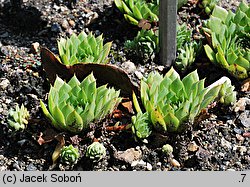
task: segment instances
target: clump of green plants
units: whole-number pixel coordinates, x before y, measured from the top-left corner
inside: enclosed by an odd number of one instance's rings
[[[141,58],[144,62],[149,60],[149,59],[153,60],[155,58],[155,54],[159,52],[159,43],[158,30],[155,31],[151,29],[149,30],[145,30],[143,29],[139,31],[137,35],[132,41],[128,40],[125,43],[125,47],[129,54],[133,54]]]
[[[106,154],[106,149],[103,145],[102,143],[97,142],[93,142],[92,144],[87,147],[86,156],[87,157],[93,160],[94,161],[100,161]]]
[[[10,126],[14,128],[16,130],[21,130],[25,129],[26,125],[28,124],[28,120],[30,116],[29,112],[26,107],[24,107],[23,103],[20,108],[17,104],[15,109],[10,109],[9,112],[8,122]]]
[[[162,153],[166,155],[167,156],[171,155],[173,152],[173,147],[171,145],[167,144],[166,144],[162,146]]]
[[[147,20],[152,23],[153,22],[158,22],[159,20],[159,16],[158,18],[159,12],[159,0],[114,0],[115,4],[120,11],[121,12],[123,13],[126,20],[130,23],[134,25],[138,25],[139,24],[141,20]],[[189,1],[187,0],[178,0],[178,1],[177,5],[179,9],[181,7]]]
[[[66,38],[61,38],[58,42],[59,55],[64,65],[71,65],[82,62],[83,63],[99,63],[104,64],[108,63],[108,59],[107,57],[110,51],[110,50],[112,43],[108,41],[104,46],[103,42],[103,38],[102,35],[95,37],[92,33],[86,34],[83,30],[77,37],[77,35],[73,33],[70,37],[71,38],[64,39]]]
[[[69,164],[75,164],[80,156],[79,152],[77,148],[73,147],[73,145],[68,145],[70,146],[64,146],[61,150],[60,156],[61,158],[62,163]]]
[[[199,52],[202,46],[200,41],[198,43],[194,40],[192,40],[192,30],[187,28],[187,24],[177,25],[177,57],[175,63],[176,67],[182,71],[186,70],[190,65],[192,65],[196,58],[196,56]]]
[[[203,28],[206,33],[210,36],[209,40],[211,40],[210,45],[205,45],[204,47],[207,55],[211,62],[227,70],[231,74],[238,79],[244,79],[249,77],[250,67],[250,44],[249,40],[250,32],[250,7],[245,2],[241,2],[235,13],[228,11],[221,7],[217,6],[216,5],[214,9],[210,18],[207,22],[205,27]]]
[[[107,84],[99,87],[96,86],[96,80],[91,72],[81,83],[75,75],[74,75],[68,83],[64,82],[60,77],[57,77],[55,81],[53,86],[51,86],[48,96],[48,110],[44,103],[40,100],[41,107],[44,113],[51,121],[55,128],[61,130],[68,131],[74,133],[78,133],[84,130],[89,128],[89,123],[94,121],[103,119],[106,115],[113,111],[118,104],[121,100],[120,96],[119,98],[120,91],[117,91],[113,88],[107,88]]]
[[[140,90],[142,103],[146,112],[147,113],[139,114],[132,121],[132,125],[135,130],[133,131],[138,138],[147,138],[150,134],[152,129],[162,133],[167,132],[182,132],[187,126],[187,124],[192,124],[200,113],[202,109],[206,108],[208,105],[216,99],[226,104],[234,103],[236,99],[236,94],[229,78],[223,76],[221,79],[207,87],[204,87],[204,79],[200,80],[196,70],[181,79],[178,73],[172,68],[163,76],[156,72],[151,72],[148,77],[148,78],[141,80],[141,86]],[[133,98],[135,108],[138,113],[142,111],[135,96]],[[144,125],[148,127],[141,127]],[[147,115],[149,119],[146,119]]]
[[[150,124],[149,115],[147,112],[143,113],[140,111],[134,116],[132,116],[132,122],[133,126],[131,128],[134,135],[135,133],[135,136],[141,139],[145,139],[151,134],[152,130],[152,126],[148,125]]]
[[[150,2],[148,2],[145,0],[114,0],[115,4],[120,11],[121,12],[123,13],[126,20],[130,23],[134,25],[138,25],[141,19],[147,20],[151,22],[156,22],[159,20],[158,16],[159,6],[159,2],[158,0],[154,0]]]
[[[130,54],[138,56],[143,62],[147,62],[149,60],[154,60],[160,49],[159,46],[159,38],[158,29],[153,29],[147,30],[142,29],[138,33],[136,37],[132,40],[127,40],[125,43],[125,50],[126,48],[128,54]],[[176,67],[182,71],[186,70],[191,64],[195,61],[197,53],[200,51],[201,47],[202,47],[201,42],[197,42],[194,40],[192,40],[192,30],[188,29],[186,24],[181,24],[183,25],[178,25],[177,30],[177,57],[175,63]]]
[[[200,8],[203,8],[206,14],[210,15],[216,5],[218,4],[219,0],[202,0],[200,4],[199,5]]]

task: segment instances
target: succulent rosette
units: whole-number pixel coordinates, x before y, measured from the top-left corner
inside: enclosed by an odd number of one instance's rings
[[[108,56],[112,44],[113,43],[109,42],[104,45],[102,35],[95,37],[92,33],[86,34],[83,30],[77,37],[77,35],[73,33],[70,37],[71,38],[61,38],[58,42],[59,55],[61,59],[63,64],[67,65],[71,65],[76,64],[81,62],[84,63],[97,63],[104,64],[108,63]]]
[[[99,87],[96,86],[96,80],[92,73],[81,82],[74,75],[68,83],[64,82],[60,77],[57,77],[55,81],[53,86],[51,86],[48,97],[48,110],[44,103],[40,100],[41,107],[44,113],[51,121],[55,128],[60,130],[67,131],[74,133],[78,133],[84,130],[89,128],[89,123],[95,121],[103,119],[106,115],[113,111],[118,104],[121,100],[119,96],[120,91],[117,91],[113,88],[107,88],[107,85],[103,85]]]
[[[156,22],[159,20],[158,16],[159,6],[159,1],[157,0],[153,0],[152,2],[148,2],[144,0],[114,0],[115,4],[120,11],[121,12],[123,13],[126,20],[130,23],[134,25],[138,25],[141,19],[142,20],[147,20],[151,22]]]
[[[86,157],[87,157],[95,161],[98,161],[102,159],[106,154],[106,149],[103,145],[102,143],[97,142],[93,142],[92,144],[87,147]]]
[[[215,7],[210,18],[203,29],[207,33],[210,43],[204,46],[207,55],[211,62],[227,70],[231,74],[238,79],[245,79],[249,77],[250,67],[250,18],[250,7],[245,2],[241,2],[235,13],[228,11],[222,7],[216,6]]]
[[[205,108],[216,99],[225,104],[231,104],[235,102],[236,98],[236,94],[229,78],[223,77],[214,83],[207,87],[204,87],[204,79],[200,80],[196,70],[181,79],[178,73],[172,68],[166,73],[165,77],[156,72],[151,72],[147,78],[141,81],[141,97],[142,103],[146,111],[146,113],[142,115],[138,102],[135,98],[133,99],[135,107],[138,113],[137,116],[132,119],[132,130],[137,129],[133,131],[137,136],[139,138],[145,138],[150,135],[151,131],[149,129],[151,128],[160,132],[182,132],[186,127],[186,123],[193,123],[196,117],[200,114],[201,110]],[[148,115],[148,121],[146,118]]]
[[[29,112],[26,107],[25,109],[23,103],[20,108],[17,104],[15,109],[10,109],[9,112],[8,122],[11,127],[15,128],[15,130],[21,130],[25,129],[26,125],[28,124],[28,120],[30,116]]]
[[[72,146],[74,145],[70,145],[68,146],[64,146],[61,150],[60,156],[63,163],[69,164],[73,164],[76,163],[80,155],[78,149],[74,147]]]

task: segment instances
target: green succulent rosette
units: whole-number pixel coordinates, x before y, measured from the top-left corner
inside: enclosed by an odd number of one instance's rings
[[[48,110],[44,103],[40,100],[41,107],[46,117],[50,119],[55,128],[60,130],[67,131],[74,133],[78,133],[84,130],[89,128],[89,123],[95,121],[103,119],[106,115],[113,111],[118,104],[121,100],[119,96],[120,91],[117,91],[113,88],[107,88],[107,84],[99,87],[96,86],[96,80],[91,72],[81,83],[77,78],[75,74],[68,83],[64,82],[60,77],[57,77],[55,81],[53,86],[51,86],[48,96]]]
[[[207,15],[211,14],[211,13],[216,5],[218,4],[219,0],[202,0],[200,4],[199,3],[200,8],[202,8],[205,10],[206,14],[209,14]]]
[[[128,40],[125,43],[125,47],[127,51],[131,54],[131,53],[139,57],[145,61],[149,60],[149,59],[153,60],[155,58],[155,54],[159,52],[159,42],[158,31],[148,30],[143,30],[143,29],[139,31],[137,35],[132,41]]]
[[[108,54],[109,54],[112,43],[113,42],[107,42],[104,46],[103,42],[103,38],[102,35],[95,37],[92,33],[86,34],[83,30],[77,37],[77,35],[73,33],[70,37],[71,38],[64,39],[66,38],[61,38],[58,42],[59,55],[61,59],[63,64],[68,65],[72,65],[78,63],[97,63],[104,64],[108,63]]]
[[[200,80],[196,70],[181,79],[178,73],[172,68],[166,73],[165,77],[161,75],[157,72],[151,72],[148,77],[148,78],[141,81],[141,97],[142,103],[147,112],[149,117],[149,121],[152,125],[153,129],[157,130],[161,132],[179,132],[183,131],[186,127],[186,123],[193,123],[196,117],[200,114],[201,110],[205,108],[212,102],[216,99],[220,100],[225,104],[231,104],[235,102],[236,98],[236,94],[229,78],[223,76],[221,79],[207,87],[204,87],[204,79]]]
[[[210,45],[205,45],[204,48],[207,55],[211,62],[227,70],[231,74],[238,79],[245,79],[249,77],[250,67],[250,7],[245,2],[241,2],[235,13],[228,11],[221,7],[217,6],[216,5],[214,9],[210,18],[203,29],[210,35],[211,39]]]
[[[28,124],[28,120],[30,116],[29,112],[26,107],[24,107],[23,103],[20,108],[17,104],[15,109],[10,109],[9,111],[8,124],[16,130],[21,130],[25,129],[26,125]]]
[[[147,20],[151,22],[156,22],[160,19],[158,17],[159,5],[159,1],[157,0],[151,1],[153,2],[148,2],[145,0],[114,0],[115,4],[120,11],[121,12],[123,13],[126,20],[130,23],[134,25],[138,25],[141,19],[142,20]]]
[[[87,147],[86,156],[87,157],[95,161],[100,161],[106,154],[106,148],[103,146],[104,145],[98,142],[93,142],[92,144]]]
[[[187,69],[188,67],[192,65],[196,58],[197,53],[199,52],[202,46],[200,42],[198,43],[194,40],[192,40],[192,30],[187,28],[187,24],[177,25],[177,57],[175,63],[176,67],[180,70],[183,71]]]
[[[145,139],[146,138],[151,134],[152,130],[152,125],[150,123],[149,118],[149,114],[147,112],[143,113],[142,112],[138,112],[136,116],[132,116],[132,131],[135,136],[141,139]]]
[[[70,146],[65,146],[61,149],[60,158],[61,156],[61,161],[66,164],[75,164],[77,161],[80,155],[78,149],[74,147],[72,146],[74,145],[68,145]]]

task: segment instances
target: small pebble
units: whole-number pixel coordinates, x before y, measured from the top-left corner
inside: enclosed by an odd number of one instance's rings
[[[197,151],[199,147],[194,141],[188,144],[188,149],[187,147],[188,151],[193,152]]]
[[[31,44],[31,50],[30,48],[31,53],[36,54],[39,52],[40,44],[37,42],[35,42]]]
[[[121,65],[123,69],[126,69],[124,70],[128,73],[134,73],[136,69],[136,67],[134,63],[130,61],[127,61],[125,62]]]
[[[250,132],[245,132],[244,134],[243,132],[243,137],[250,137]]]
[[[0,87],[4,90],[8,87],[10,83],[8,79],[4,78],[1,78],[0,81]]]
[[[138,163],[140,161],[134,161],[131,163],[131,167],[135,167]]]
[[[151,171],[153,167],[152,166],[150,163],[147,163],[146,166],[147,170],[150,171]]]
[[[180,163],[176,160],[175,159],[171,159],[170,162],[174,167],[180,167]]]
[[[71,27],[75,27],[76,23],[75,25],[75,21],[71,20],[69,20],[69,24]]]
[[[58,23],[54,23],[53,25],[52,23],[51,30],[53,32],[58,33],[62,32],[62,28],[61,27]]]
[[[137,165],[140,166],[146,166],[147,163],[145,161],[141,160],[140,160]]]
[[[65,19],[64,19],[61,24],[62,26],[62,28],[67,29],[68,29],[69,25],[68,21]]]
[[[236,134],[236,136],[237,140],[238,140],[243,142],[245,138],[239,134]]]
[[[135,71],[135,75],[136,75],[138,79],[142,79],[143,78],[143,74],[141,72],[137,71]]]

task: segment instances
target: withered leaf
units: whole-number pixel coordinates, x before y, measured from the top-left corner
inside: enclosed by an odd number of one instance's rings
[[[58,139],[58,143],[52,155],[53,166],[55,164],[57,160],[60,156],[61,150],[62,148],[65,144],[64,136],[62,135],[57,135],[59,136],[56,136],[57,141]]]
[[[67,81],[68,81],[73,77],[74,73],[81,82],[85,77],[87,77],[92,71],[99,85],[107,84],[116,88],[117,89],[121,90],[121,95],[124,96],[131,97],[132,91],[139,92],[137,87],[133,84],[125,71],[118,67],[113,65],[106,64],[84,63],[80,63],[72,65],[66,65],[62,64],[59,58],[47,48],[41,48],[41,59],[43,67],[46,72],[50,82],[53,83],[57,76]]]

